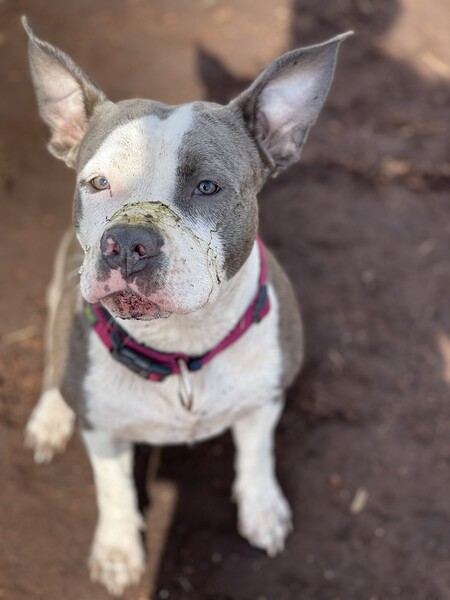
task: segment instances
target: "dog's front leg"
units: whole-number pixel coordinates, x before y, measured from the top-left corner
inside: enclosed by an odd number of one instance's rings
[[[246,417],[236,422],[232,428],[233,436],[236,447],[236,457],[235,462],[236,476],[233,489],[233,493],[238,505],[238,531],[254,546],[265,550],[272,557],[283,550],[285,539],[292,529],[290,508],[280,488],[275,475],[274,432],[283,407],[282,399],[278,399],[256,410]]]
[[[94,472],[99,516],[89,561],[91,578],[104,584],[112,595],[121,595],[125,587],[138,582],[144,569],[144,553],[140,536],[142,521],[137,508],[137,502],[132,473],[132,445],[129,441],[120,440],[105,432],[89,431],[84,430],[83,436]]]

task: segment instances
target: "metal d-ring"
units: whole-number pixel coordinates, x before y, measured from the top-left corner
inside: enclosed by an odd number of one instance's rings
[[[180,371],[179,386],[178,392],[181,403],[186,410],[191,411],[193,406],[194,397],[192,383],[189,370],[185,361],[181,358],[177,360]]]

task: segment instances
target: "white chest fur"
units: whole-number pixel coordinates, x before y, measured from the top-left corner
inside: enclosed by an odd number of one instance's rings
[[[278,339],[278,302],[273,290],[269,285],[270,311],[260,323],[254,325],[232,345],[197,372],[190,374],[194,395],[192,411],[184,409],[179,397],[179,375],[172,375],[162,382],[151,382],[135,374],[112,358],[95,333],[91,332],[89,344],[89,368],[85,383],[88,412],[87,416],[93,428],[113,432],[118,436],[138,441],[159,444],[181,443],[204,439],[219,433],[258,406],[271,401],[280,394],[281,352]],[[142,340],[162,350],[173,351],[177,349],[192,355],[202,353],[215,345],[235,324],[250,302],[256,290],[259,271],[259,256],[255,248],[243,269],[241,281],[237,280],[229,294],[224,295],[222,305],[204,312],[204,318],[193,323],[197,334],[186,335],[186,331],[174,331],[169,319],[148,327],[150,340]],[[174,348],[178,336],[181,346]],[[156,343],[150,341],[156,336]]]

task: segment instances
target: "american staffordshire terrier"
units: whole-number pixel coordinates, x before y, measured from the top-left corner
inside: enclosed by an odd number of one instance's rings
[[[272,62],[249,88],[226,106],[201,101],[173,107],[151,100],[135,99],[112,103],[66,54],[35,36],[23,18],[29,41],[30,67],[40,114],[50,132],[49,151],[77,171],[72,230],[62,238],[48,295],[49,311],[43,393],[27,424],[26,439],[38,463],[51,460],[54,453],[64,449],[77,417],[94,473],[99,515],[89,562],[92,579],[102,582],[112,594],[120,595],[126,586],[138,581],[146,564],[139,530],[142,525],[132,479],[132,442],[162,445],[201,441],[231,428],[236,448],[234,496],[238,505],[238,530],[251,544],[273,556],[282,550],[291,527],[291,511],[275,476],[274,432],[283,408],[285,392],[300,369],[303,355],[302,327],[296,300],[289,279],[258,237],[258,193],[265,181],[299,159],[301,148],[324,103],[332,80],[338,47],[350,32],[315,46],[290,51]]]

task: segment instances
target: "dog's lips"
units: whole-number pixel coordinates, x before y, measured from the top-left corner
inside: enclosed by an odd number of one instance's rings
[[[87,269],[87,276],[83,282],[83,277],[82,275],[81,286],[82,294],[85,300],[91,303],[103,302],[103,299],[116,293],[126,290],[128,286],[119,269],[111,269],[108,274],[107,278],[99,279],[96,271]]]
[[[113,293],[101,299],[101,303],[115,316],[128,319],[151,319],[163,316],[161,309],[158,305],[146,298],[136,293],[129,289]]]

